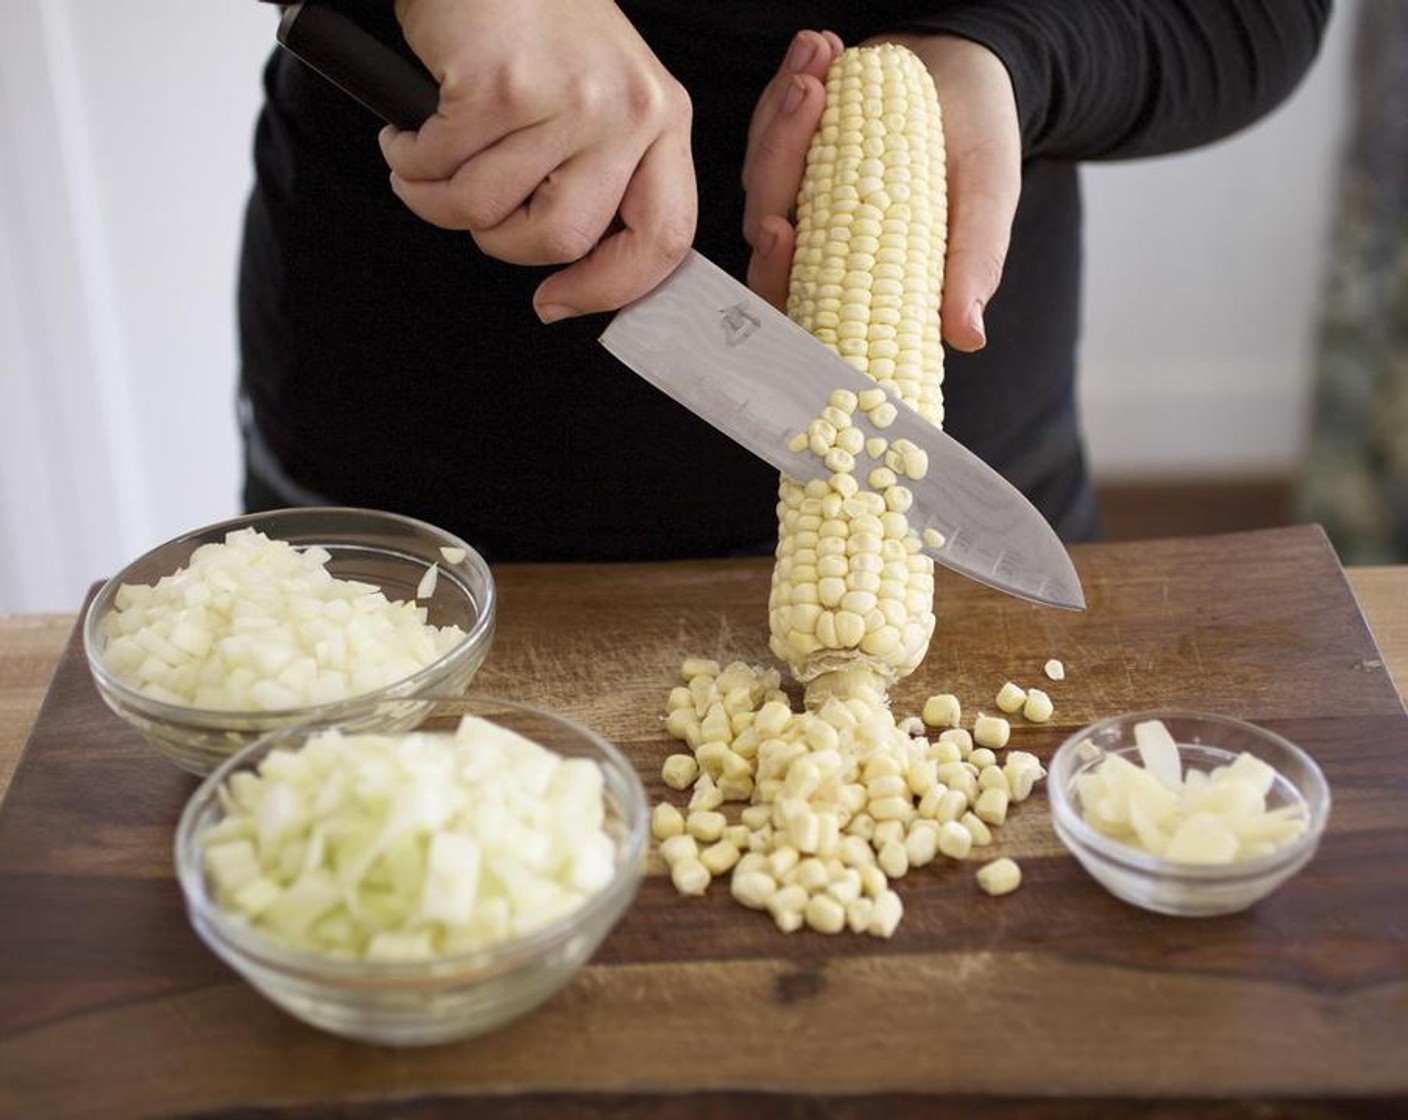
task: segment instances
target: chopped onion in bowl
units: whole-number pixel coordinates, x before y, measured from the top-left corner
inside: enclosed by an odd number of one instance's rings
[[[430,626],[425,609],[413,602],[392,601],[374,584],[335,578],[327,568],[330,554],[323,548],[300,549],[250,528],[229,532],[223,542],[203,544],[193,552],[186,566],[150,585],[124,583],[100,625],[103,663],[118,681],[155,700],[175,705],[222,711],[274,711],[331,703],[378,689],[413,675],[454,648],[466,636],[458,626]]]
[[[455,732],[420,731],[401,735],[315,733],[298,749],[275,748],[253,769],[235,771],[218,792],[225,816],[197,836],[216,904],[284,944],[338,958],[389,961],[422,960],[483,949],[534,932],[579,907],[613,880],[617,847],[606,829],[603,770],[595,759],[561,756],[516,732],[480,717],[464,716]]]

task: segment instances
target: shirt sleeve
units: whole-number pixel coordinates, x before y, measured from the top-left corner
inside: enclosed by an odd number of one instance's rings
[[[1331,0],[1085,0],[1057,3],[1046,0],[958,0],[895,30],[954,34],[985,45],[1003,61],[1013,80],[1026,156],[1065,159],[1105,159],[1158,155],[1206,144],[1243,128],[1272,110],[1292,92],[1316,56],[1330,12]]]

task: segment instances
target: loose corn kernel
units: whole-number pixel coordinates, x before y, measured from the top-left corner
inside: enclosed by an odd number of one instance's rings
[[[685,826],[684,817],[676,807],[668,803],[663,802],[656,805],[652,811],[651,820],[652,835],[659,841],[664,841],[683,833]]]
[[[856,867],[861,877],[862,889],[866,897],[875,898],[888,887],[888,878],[876,863]]]
[[[926,725],[936,728],[958,728],[961,717],[961,706],[957,697],[952,694],[943,693],[930,696],[924,703],[921,718]]]
[[[713,876],[719,876],[731,870],[740,860],[740,852],[738,848],[726,840],[720,840],[700,852],[699,860]]]
[[[671,879],[678,893],[687,896],[698,896],[704,894],[711,880],[710,872],[704,864],[695,858],[683,858],[671,864]]]
[[[742,810],[740,817],[742,824],[751,830],[755,830],[762,827],[770,822],[772,810],[769,805],[751,805]]]
[[[931,756],[936,763],[941,766],[946,764],[960,762],[964,759],[965,755],[958,742],[954,740],[942,738],[931,745]]]
[[[684,679],[688,681],[696,677],[716,678],[719,674],[721,668],[716,660],[700,658],[688,658],[683,661],[681,672]]]
[[[958,823],[970,834],[974,846],[986,846],[992,843],[992,834],[987,823],[973,812],[969,811],[962,816]]]
[[[1005,822],[1010,798],[1006,789],[998,788],[988,788],[981,791],[973,807],[973,811],[978,818],[990,825],[1000,826]]]
[[[892,936],[903,915],[903,903],[899,895],[891,890],[887,889],[874,899],[867,932],[873,936],[888,938]]]
[[[932,759],[920,759],[911,763],[907,778],[908,790],[913,796],[922,798],[939,783],[937,772],[938,762]]]
[[[840,933],[846,926],[846,913],[844,904],[826,893],[811,895],[806,904],[804,914],[806,924],[817,932],[827,934]]]
[[[1054,706],[1048,694],[1039,689],[1033,688],[1029,691],[1022,710],[1025,718],[1032,722],[1043,723],[1049,721],[1054,711]]]
[[[688,806],[689,812],[716,810],[723,804],[724,799],[723,794],[707,772],[702,772],[697,779],[694,784]]]
[[[967,857],[973,845],[972,833],[955,820],[943,822],[939,827],[938,847],[941,853],[947,857],[956,860],[962,860]]]
[[[797,866],[795,873],[795,882],[806,890],[809,894],[823,889],[830,881],[830,875],[823,862],[815,857],[802,860]]]
[[[981,769],[978,775],[978,788],[980,793],[989,789],[999,789],[1006,793],[1010,793],[1011,785],[1004,769],[995,765],[989,765]]]
[[[872,844],[876,851],[888,844],[902,840],[906,831],[904,823],[897,819],[890,819],[877,824],[872,840]]]
[[[1045,663],[1044,670],[1045,674],[1050,680],[1057,681],[1061,681],[1065,679],[1065,668],[1063,662],[1057,659],[1050,659]]]
[[[973,740],[981,745],[994,749],[1000,749],[1006,746],[1010,737],[1010,724],[1005,718],[983,714],[979,716],[973,726]]]
[[[749,842],[749,851],[765,853],[771,851],[774,843],[773,829],[770,824],[766,824],[751,832]]]
[[[859,934],[867,932],[874,905],[872,898],[860,897],[846,904],[846,916],[848,928],[853,932]]]
[[[909,786],[905,778],[897,773],[882,776],[871,779],[866,784],[867,792],[871,801],[882,798],[905,796],[909,791]]]
[[[960,758],[967,758],[973,750],[973,736],[967,729],[959,728],[954,728],[941,732],[938,743],[953,743],[958,749]]]
[[[876,821],[896,820],[906,823],[915,815],[914,807],[908,796],[895,796],[870,801],[868,808],[869,815]]]
[[[731,881],[730,890],[732,897],[745,907],[759,910],[767,908],[769,899],[777,892],[776,882],[768,875],[759,871],[751,871],[741,874],[734,874]]]
[[[855,868],[843,868],[839,875],[833,875],[831,880],[826,887],[826,891],[844,905],[861,896],[862,892],[861,875]]]
[[[995,705],[1002,711],[1011,714],[1021,710],[1027,695],[1025,690],[1011,681],[1006,681],[996,695]]]
[[[996,756],[993,750],[987,747],[980,747],[970,752],[966,761],[976,768],[979,773],[984,768],[996,765]]]
[[[1030,752],[1014,749],[1007,753],[1005,762],[1008,766],[1033,769],[1039,777],[1043,776],[1045,772],[1038,757]]]
[[[911,828],[905,840],[904,846],[910,867],[921,868],[932,862],[938,854],[939,834],[939,826],[931,821],[917,821]]]
[[[747,849],[752,831],[744,824],[729,825],[724,829],[722,838],[741,851]]]
[[[697,860],[699,850],[698,845],[694,838],[685,834],[679,834],[671,837],[661,842],[659,849],[662,859],[669,865],[686,860]]]
[[[775,848],[766,856],[770,873],[777,879],[782,880],[796,867],[800,860],[800,853],[796,848],[789,845],[784,845]]]
[[[990,895],[996,896],[1010,893],[1018,888],[1021,882],[1021,871],[1019,865],[1012,859],[1005,857],[984,864],[976,873],[976,879],[981,889]]]
[[[837,855],[845,865],[858,868],[875,862],[875,853],[870,843],[860,837],[849,835],[842,838],[838,845]]]
[[[685,827],[689,834],[701,843],[712,843],[720,839],[727,824],[727,820],[722,813],[715,811],[699,811],[690,813],[685,820]]]
[[[770,896],[767,903],[768,910],[776,917],[783,913],[792,913],[800,915],[806,904],[808,893],[804,887],[796,884],[792,884],[781,887]]]
[[[906,848],[902,842],[891,840],[882,847],[878,854],[878,862],[881,869],[891,879],[903,877],[909,869],[909,860]]]
[[[949,792],[947,786],[937,781],[921,798],[917,806],[918,818],[935,821],[942,798]]]
[[[958,821],[968,809],[971,800],[964,791],[950,788],[940,799],[936,810],[935,819],[941,826],[945,823]]]
[[[680,707],[669,710],[666,720],[666,729],[671,738],[681,741],[692,743],[697,739],[699,726],[698,717],[691,707]]]
[[[915,738],[922,738],[926,733],[926,726],[919,716],[906,716],[897,723],[898,729],[905,734]]]
[[[1008,782],[1010,799],[1014,802],[1020,802],[1025,800],[1030,796],[1040,772],[1027,767],[1015,767],[1009,762],[1003,769],[1004,776]]]
[[[977,795],[976,768],[967,762],[948,762],[940,764],[937,768],[937,778],[952,791],[959,791],[971,801]]]

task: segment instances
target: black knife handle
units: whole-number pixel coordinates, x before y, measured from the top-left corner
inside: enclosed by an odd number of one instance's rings
[[[438,109],[439,89],[432,75],[333,7],[315,3],[297,3],[286,6],[277,33],[278,42],[307,65],[387,122],[402,130],[416,130]]]

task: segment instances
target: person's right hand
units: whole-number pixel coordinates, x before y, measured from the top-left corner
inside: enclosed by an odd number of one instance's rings
[[[439,111],[415,133],[386,128],[380,138],[395,192],[417,215],[443,228],[468,230],[484,253],[508,262],[526,265],[569,264],[540,284],[533,305],[544,322],[593,311],[616,309],[653,288],[682,260],[693,240],[698,205],[690,143],[691,107],[686,91],[665,69],[613,2],[598,0],[396,0],[396,12],[408,44],[440,84]]]

